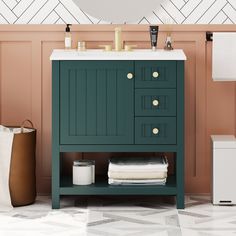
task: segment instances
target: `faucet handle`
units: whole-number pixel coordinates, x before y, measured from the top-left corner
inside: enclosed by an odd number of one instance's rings
[[[125,45],[125,51],[132,51],[134,47],[135,49],[137,47],[137,45]]]
[[[112,51],[112,45],[100,45],[98,46],[104,48],[104,51]]]

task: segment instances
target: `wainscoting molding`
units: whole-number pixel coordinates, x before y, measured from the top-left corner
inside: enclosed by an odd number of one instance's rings
[[[44,194],[50,192],[51,167],[51,64],[49,57],[54,48],[63,48],[64,26],[56,25],[0,25],[0,123],[6,125],[18,125],[26,118],[31,119],[37,129],[37,184],[39,193]],[[236,31],[236,27],[232,25],[225,26],[221,25],[216,26],[204,25],[178,25],[172,26],[164,25],[160,27],[159,48],[163,47],[167,30],[171,30],[175,48],[183,48],[188,58],[185,68],[185,167],[186,193],[210,193],[211,161],[211,149],[210,134],[235,134],[236,118],[236,85],[232,82],[212,82],[211,75],[211,43],[205,40],[205,31]],[[114,38],[114,25],[78,25],[73,27],[73,47],[76,47],[77,40],[86,40],[88,48],[98,48],[98,45],[112,43]],[[148,25],[122,25],[123,39],[127,44],[136,44],[140,48],[150,48]],[[82,157],[89,158],[96,158],[98,164],[97,171],[102,172],[102,165],[111,154],[98,153],[95,157],[90,154],[73,154],[67,158],[71,160]],[[69,170],[72,167],[67,163]]]

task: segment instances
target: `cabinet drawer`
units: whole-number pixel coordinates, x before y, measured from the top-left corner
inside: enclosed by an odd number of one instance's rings
[[[135,115],[138,116],[176,116],[176,90],[174,89],[136,89],[135,92]]]
[[[176,62],[174,61],[136,61],[135,64],[135,87],[138,88],[175,88],[176,86]]]
[[[174,117],[136,117],[135,120],[135,143],[138,144],[176,144],[176,118]]]

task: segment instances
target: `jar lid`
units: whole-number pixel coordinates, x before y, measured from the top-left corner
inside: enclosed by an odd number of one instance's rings
[[[76,166],[90,166],[95,165],[95,160],[77,160],[73,162],[73,165]]]

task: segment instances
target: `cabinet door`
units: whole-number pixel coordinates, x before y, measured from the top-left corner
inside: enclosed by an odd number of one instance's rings
[[[134,67],[133,62],[127,61],[62,61],[60,67],[60,129],[60,140],[61,144],[131,144],[135,141],[133,139],[134,119],[134,79],[127,79],[127,73],[133,73]]]

